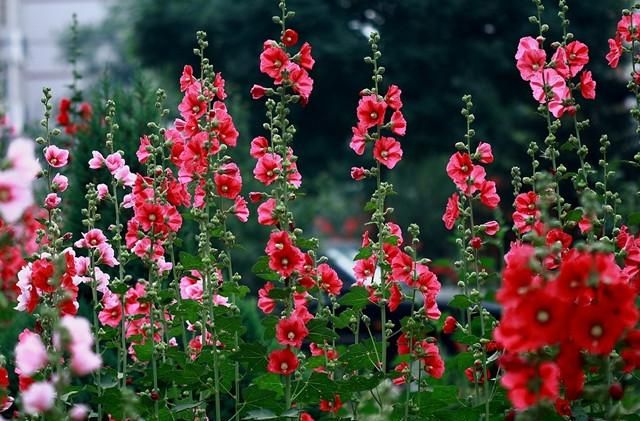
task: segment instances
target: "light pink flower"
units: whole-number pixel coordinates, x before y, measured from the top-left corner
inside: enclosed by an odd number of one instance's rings
[[[36,415],[47,411],[53,407],[56,396],[56,392],[54,386],[48,382],[38,382],[30,385],[29,388],[22,393],[22,400],[24,412],[30,415]]]
[[[104,200],[109,194],[109,190],[107,185],[103,183],[101,183],[96,186],[98,198],[100,200]]]
[[[63,175],[58,173],[53,179],[52,182],[52,186],[56,192],[63,192],[67,190],[69,184],[68,183],[68,179],[67,177]]]
[[[92,158],[88,161],[90,170],[91,169],[101,169],[104,164],[105,159],[103,155],[100,152],[96,151],[92,151]]]
[[[124,160],[119,152],[116,152],[109,155],[105,158],[105,164],[109,171],[113,174],[119,169],[126,165]]]
[[[19,335],[19,341],[15,348],[15,352],[16,368],[21,375],[30,376],[34,374],[46,366],[48,359],[48,355],[45,347],[39,335],[26,329]]]
[[[0,171],[0,213],[7,222],[12,223],[19,219],[26,209],[33,204],[33,196],[31,182],[24,174],[14,169],[15,170]]]
[[[65,167],[68,163],[69,155],[69,151],[58,147],[54,145],[49,145],[51,146],[46,147],[44,151],[45,158],[51,167],[58,168]]]
[[[16,138],[9,145],[6,156],[8,161],[11,163],[11,168],[17,171],[23,175],[25,179],[30,181],[36,178],[36,177],[41,170],[41,166],[36,158],[34,153],[35,145],[33,141],[25,138]]]
[[[69,416],[72,421],[82,421],[86,420],[90,412],[90,408],[87,406],[83,404],[75,404],[71,409],[69,412]]]
[[[57,194],[53,193],[49,193],[46,197],[44,203],[44,204],[47,209],[52,209],[57,208],[60,203],[61,203],[61,199]]]

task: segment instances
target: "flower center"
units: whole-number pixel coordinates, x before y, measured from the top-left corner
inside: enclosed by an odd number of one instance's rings
[[[148,218],[148,219],[152,222],[156,221],[156,215],[154,214],[150,214]]]
[[[370,115],[371,119],[375,119],[374,120],[378,118],[378,114],[375,112],[371,112]]]
[[[272,177],[273,176],[273,172],[272,170],[268,170],[266,174],[267,174],[268,177]]]
[[[590,335],[595,338],[600,338],[603,334],[604,332],[602,326],[598,324],[594,325],[593,325],[590,330]]]
[[[282,66],[282,62],[280,60],[276,60],[274,63],[275,67],[279,67],[278,68]]]
[[[575,53],[571,53],[569,57],[571,60],[575,60],[577,56],[576,55]]]
[[[0,202],[7,202],[11,199],[11,195],[10,190],[8,187],[1,187],[0,190]]]
[[[295,339],[295,335],[296,336],[294,332],[289,332],[287,336],[289,340],[291,340]]]
[[[288,364],[286,362],[282,362],[284,363],[281,363],[280,367],[282,371],[286,371],[288,368]]]
[[[466,173],[467,171],[468,173],[468,167],[467,165],[463,165],[461,168],[461,171]]]
[[[541,323],[545,323],[549,321],[550,319],[550,315],[548,311],[546,310],[539,310],[536,316],[537,321]]]
[[[192,110],[194,113],[198,113],[200,109],[200,107],[196,105],[197,106],[193,106],[192,109]]]
[[[282,266],[287,267],[289,262],[287,258],[283,258],[282,260],[281,258],[281,262]]]
[[[52,165],[53,164],[57,164],[58,162],[57,158],[53,157],[52,157],[50,161]]]
[[[228,191],[228,187],[227,185],[223,185],[221,188],[221,189],[223,192],[227,192]]]
[[[381,156],[383,159],[387,159],[388,155],[388,151],[385,150],[381,152]]]

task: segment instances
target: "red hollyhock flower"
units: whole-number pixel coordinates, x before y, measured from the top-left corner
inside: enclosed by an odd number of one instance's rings
[[[583,369],[583,357],[578,347],[572,341],[566,341],[561,344],[559,353],[556,358],[556,362],[560,370],[560,378],[564,387],[565,397],[570,400],[574,400],[580,397],[584,387],[585,377]]]
[[[300,420],[298,421],[315,421],[313,417],[308,413],[306,412],[302,412],[300,415]]]
[[[388,88],[387,92],[384,98],[385,102],[394,110],[399,110],[404,106],[401,99],[401,95],[402,91],[400,90],[398,86],[392,84]]]
[[[326,263],[323,263],[317,266],[317,271],[319,278],[319,286],[329,294],[334,295],[339,295],[343,286],[343,282],[339,278],[337,272]]]
[[[275,300],[269,297],[269,291],[275,287],[271,282],[266,282],[263,288],[259,289],[258,294],[258,307],[266,314],[270,314],[274,309],[276,304]]]
[[[403,252],[398,252],[391,262],[392,272],[392,276],[394,280],[404,282],[409,285],[413,285],[413,276],[415,268],[415,263],[412,257],[407,254]]]
[[[446,168],[447,173],[456,186],[462,191],[468,194],[472,194],[484,181],[485,171],[481,166],[475,166],[472,162],[470,155],[468,153],[456,152],[451,156]],[[472,184],[468,184],[471,180]]]
[[[290,63],[286,68],[288,74],[288,78],[292,85],[293,91],[300,95],[302,105],[307,104],[313,89],[313,79],[311,78],[306,70],[294,63]]]
[[[389,169],[393,169],[397,163],[401,160],[403,153],[400,143],[393,138],[389,137],[381,137],[375,143],[373,151],[374,158]]]
[[[352,127],[352,131],[353,135],[349,147],[358,155],[363,155],[365,149],[366,143],[367,128],[360,124],[359,123],[356,127]]]
[[[189,65],[184,65],[183,72],[180,78],[180,91],[185,92],[194,85],[197,81],[193,74],[193,68]]]
[[[549,362],[544,362],[538,365],[533,365],[517,357],[511,356],[506,356],[501,358],[500,362],[506,370],[505,374],[501,378],[501,383],[507,390],[507,394],[513,405],[518,410],[523,410],[538,403],[542,400],[549,400],[554,401],[559,396],[559,370],[556,364]]]
[[[454,317],[450,316],[448,316],[445,320],[443,327],[443,333],[447,334],[448,335],[452,334],[456,329],[457,325],[457,321]]]
[[[622,43],[618,34],[615,39],[609,39],[608,41],[609,47],[609,51],[606,56],[608,63],[611,68],[616,68],[618,65],[623,52],[623,48]]]
[[[292,47],[294,45],[298,42],[298,34],[295,30],[291,29],[286,29],[286,30],[282,36],[281,39],[284,45],[288,47]]]
[[[274,182],[278,178],[278,174],[282,169],[282,158],[278,155],[274,153],[268,153],[259,158],[253,171],[254,177],[267,186]]]
[[[38,259],[32,263],[32,268],[31,279],[32,283],[37,289],[39,291],[46,293],[51,293],[55,291],[56,286],[51,282],[54,274],[54,266],[52,262],[46,259]]]
[[[275,199],[271,198],[260,205],[257,210],[258,214],[258,223],[262,225],[276,225],[278,222],[277,218],[274,216],[274,212],[276,205]]]
[[[299,52],[296,56],[296,60],[300,66],[304,68],[309,71],[314,67],[315,61],[311,54],[312,49],[311,45],[306,41],[301,47]]]
[[[288,348],[279,350],[275,350],[270,353],[268,360],[267,370],[272,373],[279,374],[287,376],[295,372],[299,364],[299,360],[293,352]]]
[[[372,95],[363,96],[359,101],[357,109],[357,116],[359,121],[358,125],[363,127],[366,129],[384,124],[384,117],[387,106],[386,102],[379,100],[377,95],[371,94]]]
[[[530,81],[534,75],[542,72],[545,66],[546,60],[546,52],[542,49],[536,47],[524,51],[522,55],[517,61],[516,66],[520,73],[521,78],[526,81]]]
[[[365,259],[361,259],[356,262],[353,269],[357,281],[361,283],[366,282],[370,282],[374,275],[376,268],[376,259],[374,255],[370,257]]]
[[[251,89],[250,92],[252,99],[256,100],[261,98],[265,95],[266,91],[267,88],[264,87],[260,85],[254,84]]]
[[[276,326],[276,338],[281,345],[289,345],[295,347],[300,348],[304,339],[308,334],[309,332],[304,323],[301,319],[295,317],[291,317],[286,319],[281,319]]]
[[[238,166],[234,163],[226,163],[218,172],[214,174],[214,181],[218,195],[230,199],[235,199],[241,191],[242,187],[242,180]]]
[[[237,196],[234,201],[233,212],[236,216],[241,222],[247,222],[249,217],[249,210],[247,204],[247,202],[245,198],[241,196]]]
[[[287,247],[292,247],[293,243],[289,234],[287,231],[273,231],[270,235],[269,239],[265,248],[265,253],[270,254],[283,249]]]
[[[265,155],[268,151],[269,143],[268,139],[263,136],[258,136],[251,141],[250,154],[253,158],[258,159]]]
[[[564,49],[566,55],[566,59],[570,72],[570,76],[576,76],[589,61],[589,50],[587,45],[581,42],[576,40],[569,43]]]
[[[3,367],[0,367],[0,388],[7,389],[9,385],[9,381],[7,369]]]
[[[284,69],[289,62],[289,58],[285,51],[278,47],[276,43],[272,41],[266,41],[264,44],[264,49],[260,56],[260,71],[275,79],[280,77],[282,69]]]
[[[457,193],[453,193],[451,197],[447,201],[445,211],[442,217],[446,229],[451,230],[459,216],[459,197]]]
[[[366,176],[365,169],[362,167],[352,167],[351,170],[350,174],[352,178],[356,181],[360,181],[367,177]]]
[[[595,89],[596,91],[596,82],[593,80],[591,71],[585,71],[581,73],[580,80],[580,87],[581,95],[586,99],[595,99],[596,94]]]
[[[406,134],[406,130],[407,124],[401,111],[394,111],[391,117],[391,131],[395,134],[399,136],[403,136]]]
[[[182,117],[186,120],[193,118],[198,119],[204,115],[207,110],[207,104],[206,100],[200,100],[199,86],[197,87],[191,87],[186,93],[178,107]]]
[[[480,162],[484,164],[490,164],[494,161],[494,157],[492,153],[492,149],[490,144],[483,142],[479,142],[474,155],[476,159]]]
[[[424,365],[424,371],[432,377],[438,379],[442,377],[445,368],[443,359],[441,358],[439,349],[437,345],[433,343],[423,341],[416,344],[416,354],[421,358]]]
[[[630,42],[634,40],[638,40],[640,35],[640,13],[633,13],[629,15],[623,15],[617,25],[617,33],[623,41]]]
[[[300,249],[294,246],[287,246],[280,250],[275,251],[269,254],[269,267],[283,277],[287,277],[297,271],[301,272],[304,261],[304,253],[301,252]]]
[[[321,400],[319,407],[321,411],[326,412],[337,413],[341,409],[343,404],[338,394],[335,394],[333,400]]]
[[[479,369],[475,367],[469,367],[465,369],[464,373],[470,383],[484,384],[484,375],[481,369]]]
[[[394,281],[389,289],[390,293],[388,304],[390,311],[395,312],[401,303],[403,298],[403,294],[401,293],[400,289]]]
[[[482,203],[486,206],[491,209],[495,209],[498,205],[500,201],[500,198],[496,191],[496,186],[494,181],[486,180],[480,185],[480,198]]]

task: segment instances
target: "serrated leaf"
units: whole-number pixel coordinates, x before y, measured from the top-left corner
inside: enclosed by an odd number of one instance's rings
[[[466,309],[473,305],[473,302],[466,295],[460,294],[456,294],[453,298],[449,303],[450,307],[460,309]]]
[[[372,256],[373,252],[373,250],[371,246],[365,246],[367,247],[362,247],[354,257],[353,260],[355,261],[359,260],[366,259]]]
[[[275,392],[278,397],[282,397],[284,394],[284,388],[280,376],[272,373],[266,373],[259,376],[254,379],[253,383],[261,389]]]
[[[185,270],[202,270],[204,266],[200,257],[192,255],[186,252],[182,251],[179,255],[180,262]]]
[[[236,361],[241,362],[248,363],[250,366],[257,365],[263,366],[266,361],[267,351],[266,347],[260,344],[254,343],[245,343],[239,345],[239,350],[231,355],[231,358]]]
[[[330,343],[333,339],[337,339],[339,336],[329,328],[328,328],[326,324],[326,320],[318,319],[312,319],[307,323],[307,327],[309,331],[308,340],[316,343],[323,344],[325,341]]]
[[[356,311],[363,309],[369,302],[369,293],[366,288],[358,286],[354,286],[346,294],[341,297],[338,301],[341,305],[352,307]]]

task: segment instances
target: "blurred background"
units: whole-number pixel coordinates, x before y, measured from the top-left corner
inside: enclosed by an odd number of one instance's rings
[[[444,204],[454,189],[443,168],[466,127],[459,113],[462,94],[470,93],[474,97],[477,139],[493,144],[496,161],[488,170],[489,176],[497,179],[504,215],[499,209],[495,218],[509,224],[512,198],[509,169],[516,164],[528,175],[531,164],[525,152],[530,141],[543,140],[547,126],[538,114],[528,84],[520,79],[513,57],[520,37],[537,34],[537,27],[527,21],[536,8],[528,1],[498,0],[288,0],[287,5],[298,14],[290,23],[303,40],[312,43],[316,66],[311,74],[316,83],[308,106],[293,111],[298,131],[294,144],[303,178],[304,197],[296,203],[299,226],[325,239],[328,244],[357,242],[361,231],[362,207],[373,186],[350,180],[349,167],[370,164],[370,158],[357,157],[348,147],[360,89],[370,86],[370,68],[362,62],[368,51],[367,36],[372,30],[379,31],[387,82],[401,87],[409,133],[403,138],[404,160],[388,175],[399,194],[391,199],[395,220],[404,227],[413,221],[421,226],[424,243],[422,254],[431,258],[444,269],[451,263],[454,249],[441,221]],[[82,187],[93,177],[85,168],[91,150],[104,142],[99,121],[104,96],[116,98],[122,128],[117,141],[122,150],[134,152],[147,120],[153,119],[154,88],[166,89],[170,107],[177,116],[178,80],[184,64],[197,65],[193,51],[196,30],[206,30],[210,39],[208,55],[227,81],[228,103],[241,135],[237,157],[245,175],[245,192],[261,189],[250,180],[254,161],[247,155],[251,138],[262,134],[263,102],[252,101],[248,92],[253,83],[266,84],[268,79],[259,72],[258,64],[263,40],[278,37],[278,28],[270,20],[277,11],[277,1],[199,0],[182,1],[132,0],[0,0],[1,70],[0,94],[17,131],[29,132],[41,116],[41,86],[52,86],[57,99],[69,95],[67,86],[72,80],[68,62],[71,16],[76,12],[80,25],[80,66],[84,99],[93,103],[96,122],[81,136],[72,167],[78,191],[70,194],[68,218],[71,229],[79,232],[79,210],[83,205]],[[591,162],[597,166],[598,138],[608,132],[616,157],[629,159],[638,149],[638,140],[628,110],[631,97],[624,84],[629,68],[609,69],[604,57],[625,1],[610,0],[599,2],[569,2],[572,33],[590,47],[590,68],[597,83],[597,101],[583,101],[582,115],[593,123],[584,133],[583,142],[589,146]],[[252,220],[237,230],[243,248],[234,255],[247,281],[252,282],[249,268],[261,251],[267,232]],[[623,191],[638,191],[632,171],[620,166],[616,180]],[[550,38],[558,39],[557,2],[546,1],[545,21],[552,27]],[[563,162],[571,172],[578,165],[573,153],[564,153]],[[625,207],[634,208],[635,193],[625,195]]]

